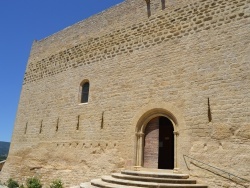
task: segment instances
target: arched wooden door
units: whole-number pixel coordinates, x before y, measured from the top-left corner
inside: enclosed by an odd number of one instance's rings
[[[168,118],[163,116],[158,116],[160,117],[156,117],[149,121],[145,129],[144,136],[145,134],[144,141],[144,167],[147,168],[171,169],[174,169],[174,128],[172,123]]]

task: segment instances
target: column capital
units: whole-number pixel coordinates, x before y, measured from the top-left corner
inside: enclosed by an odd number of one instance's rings
[[[175,131],[173,132],[175,136],[178,136],[179,134],[179,132],[177,131]]]
[[[140,132],[135,133],[136,135],[136,136],[140,137],[144,136],[144,133]]]

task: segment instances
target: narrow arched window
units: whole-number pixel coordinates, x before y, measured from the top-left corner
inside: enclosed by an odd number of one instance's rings
[[[89,82],[85,82],[82,86],[81,101],[81,103],[87,103],[88,102],[89,92],[89,86],[90,86]]]

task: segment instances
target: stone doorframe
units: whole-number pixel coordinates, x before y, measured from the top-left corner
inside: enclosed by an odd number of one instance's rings
[[[145,129],[149,121],[156,117],[161,116],[168,118],[172,123],[173,124],[174,132],[173,131],[174,137],[174,172],[178,172],[179,171],[178,154],[178,141],[180,125],[181,122],[184,122],[182,117],[180,114],[179,110],[177,110],[174,106],[167,104],[161,103],[157,103],[159,104],[154,104],[148,105],[142,108],[137,114],[134,118],[134,122],[136,126],[135,133],[135,156],[134,163],[137,168],[139,167],[143,167],[144,149],[144,136]]]

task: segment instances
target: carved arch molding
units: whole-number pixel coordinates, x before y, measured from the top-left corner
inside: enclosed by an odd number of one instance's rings
[[[133,125],[136,125],[135,132],[135,152],[134,165],[138,167],[143,167],[144,143],[145,129],[149,121],[156,117],[160,117],[159,116],[168,118],[172,123],[174,130],[173,135],[174,133],[174,172],[178,172],[179,166],[178,160],[179,156],[178,157],[179,151],[178,153],[179,147],[178,149],[179,142],[178,144],[180,133],[180,129],[182,129],[185,124],[184,125],[184,120],[179,110],[173,105],[169,104],[160,103],[158,104],[151,104],[143,107],[135,116],[133,121]]]

